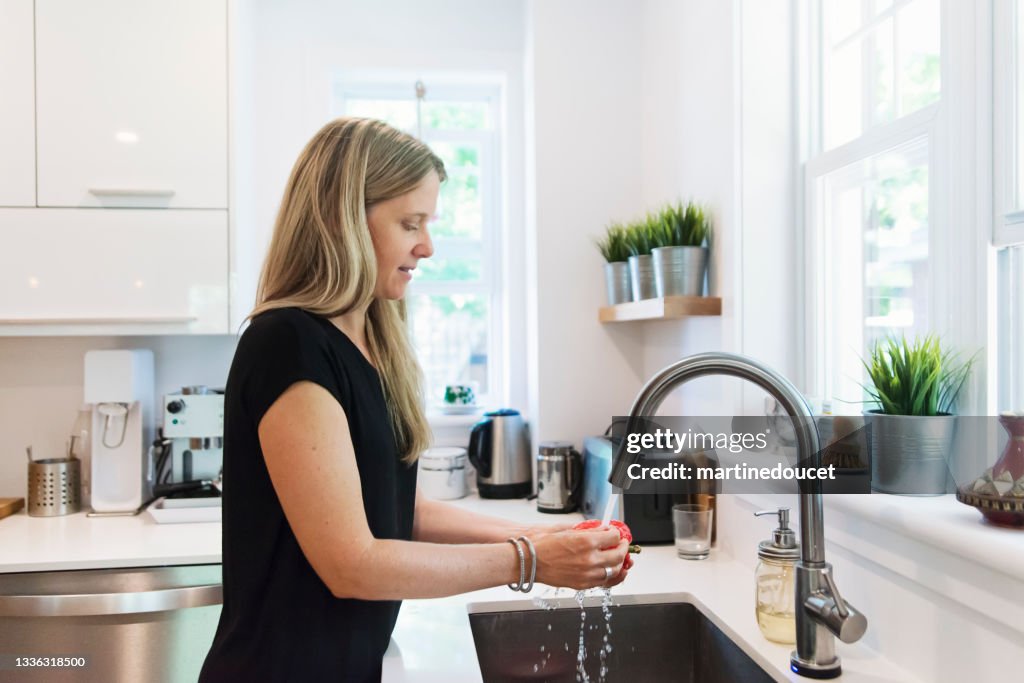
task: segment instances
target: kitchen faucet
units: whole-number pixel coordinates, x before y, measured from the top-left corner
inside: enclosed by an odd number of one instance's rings
[[[796,674],[821,679],[839,677],[842,663],[836,653],[833,635],[848,643],[856,642],[863,636],[867,626],[867,619],[842,598],[833,580],[831,564],[825,562],[824,547],[823,510],[821,482],[817,479],[801,480],[800,507],[801,559],[796,565],[796,650],[791,654],[790,667]],[[776,399],[792,420],[797,442],[798,464],[820,468],[819,438],[811,413],[804,399],[788,380],[756,360],[740,355],[715,352],[690,356],[664,368],[650,379],[633,402],[625,433],[640,432],[645,418],[653,416],[667,395],[676,387],[696,377],[718,375],[737,377],[758,385]],[[609,482],[621,489],[628,489],[630,482],[628,467],[638,461],[641,453],[629,454],[624,441],[619,445]]]

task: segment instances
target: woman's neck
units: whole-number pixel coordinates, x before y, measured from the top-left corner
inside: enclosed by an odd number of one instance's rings
[[[366,307],[329,318],[330,322],[340,329],[360,350],[367,359],[372,365],[372,360],[367,340],[366,331]]]

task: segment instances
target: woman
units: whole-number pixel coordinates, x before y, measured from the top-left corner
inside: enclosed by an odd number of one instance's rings
[[[574,531],[555,526],[529,529],[424,498],[416,490],[416,458],[428,445],[430,433],[421,401],[421,374],[405,330],[402,298],[418,262],[434,253],[426,223],[435,212],[440,183],[446,178],[443,163],[423,143],[376,120],[345,118],[326,124],[305,147],[291,173],[264,266],[250,326],[241,337],[228,378],[225,400],[224,605],[216,635],[199,681],[264,681],[377,680],[402,599],[440,597],[519,581],[521,560],[509,537],[527,535],[537,557],[537,580],[551,585],[580,588],[621,583],[627,546],[616,530]]]

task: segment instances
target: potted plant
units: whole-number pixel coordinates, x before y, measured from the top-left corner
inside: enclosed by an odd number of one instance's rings
[[[704,284],[708,258],[708,249],[705,243],[710,231],[710,222],[703,207],[690,201],[684,208],[681,203],[665,206],[658,215],[660,244],[651,250],[657,296],[661,297],[674,295],[703,296]]]
[[[929,335],[909,343],[905,337],[888,339],[875,344],[864,364],[871,384],[864,387],[878,407],[865,413],[870,429],[872,489],[881,492],[908,495],[940,495],[946,492],[950,474],[949,457],[955,430],[955,403],[971,369],[973,358],[961,363],[950,351],[944,351],[936,337]]]
[[[657,235],[649,219],[642,222],[634,223],[627,228],[627,248],[630,254],[628,261],[631,280],[633,301],[655,298],[656,294],[651,253],[652,247],[652,240],[656,239]]]
[[[604,237],[595,242],[605,261],[605,276],[608,305],[614,305],[630,301],[632,297],[631,283],[628,262],[628,258],[630,254],[627,243],[627,230],[621,223],[614,223],[607,227]]]

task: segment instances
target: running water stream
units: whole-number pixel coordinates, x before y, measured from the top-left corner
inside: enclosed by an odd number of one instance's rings
[[[602,598],[600,604],[605,628],[605,632],[598,652],[599,664],[597,683],[604,683],[608,673],[607,658],[613,649],[610,639],[611,635],[612,601],[610,588],[596,588]],[[587,652],[585,642],[585,637],[587,626],[586,620],[585,597],[589,591],[576,591],[574,598],[580,609],[580,622],[576,658],[576,680],[580,683],[591,683],[591,678],[586,669]],[[555,610],[558,605],[554,601],[561,589],[555,588],[550,601],[547,597],[548,593],[534,598],[533,603],[544,610]],[[608,526],[620,494],[611,493],[603,517],[602,527]],[[534,673],[544,668],[551,657],[551,649],[541,644],[540,653],[542,658],[540,663],[534,665]],[[565,651],[569,651],[569,642],[564,643]],[[598,628],[599,624],[592,624],[591,630]],[[547,630],[552,631],[552,626],[548,623]]]

